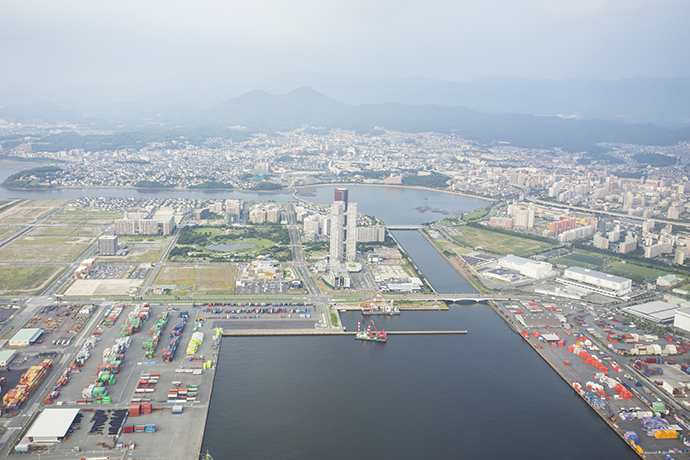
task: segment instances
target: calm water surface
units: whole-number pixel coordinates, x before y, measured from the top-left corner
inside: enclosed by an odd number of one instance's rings
[[[451,308],[449,312],[404,312],[401,316],[376,319],[380,326],[390,330],[467,329],[468,336],[393,336],[384,344],[355,341],[352,337],[234,338],[223,341],[203,446],[217,459],[355,459],[363,457],[382,459],[632,459],[637,458],[589,407],[487,306],[470,304]],[[350,312],[342,317],[349,330],[353,330],[360,315]]]

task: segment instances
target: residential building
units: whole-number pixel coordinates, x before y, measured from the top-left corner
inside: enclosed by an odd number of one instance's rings
[[[104,256],[112,256],[117,254],[118,246],[118,239],[116,235],[104,235],[98,238],[99,255]]]

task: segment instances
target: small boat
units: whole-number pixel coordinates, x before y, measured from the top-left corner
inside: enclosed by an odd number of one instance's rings
[[[210,455],[208,451],[207,451],[205,455],[205,456],[202,457],[201,460],[214,460],[212,456]]]

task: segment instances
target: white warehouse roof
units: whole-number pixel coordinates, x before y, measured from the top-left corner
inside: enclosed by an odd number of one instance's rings
[[[624,283],[630,281],[630,279],[589,269],[582,268],[582,267],[573,266],[567,268],[566,271],[567,273],[568,271],[580,274],[618,283]]]
[[[44,410],[39,416],[26,435],[32,443],[43,443],[58,442],[60,438],[64,437],[67,433],[71,425],[80,409],[56,409],[50,408]]]
[[[653,301],[642,304],[626,307],[621,310],[625,312],[655,323],[667,323],[673,321],[675,316],[676,311],[682,308],[676,305],[661,301]]]

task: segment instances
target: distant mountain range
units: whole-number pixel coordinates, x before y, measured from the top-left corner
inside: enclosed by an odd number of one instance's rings
[[[601,119],[675,126],[690,124],[690,77],[662,78],[635,78],[615,80],[605,80],[586,78],[575,78],[563,80],[538,80],[510,77],[486,77],[468,82],[453,82],[421,77],[368,79],[364,80],[339,78],[326,79],[313,77],[309,86],[333,98],[351,104],[397,102],[408,105],[466,106],[478,111],[498,114],[515,113],[554,116],[560,115],[588,119]]]
[[[639,124],[607,120],[590,120],[512,113],[497,114],[480,112],[464,106],[418,105],[391,103],[349,105],[326,96],[310,88],[301,88],[282,95],[272,95],[260,90],[252,91],[202,110],[186,105],[144,105],[137,107],[117,106],[98,114],[84,115],[72,110],[64,110],[47,103],[1,108],[0,118],[13,119],[21,122],[62,120],[98,128],[147,134],[147,139],[152,139],[151,132],[173,136],[198,137],[222,135],[236,131],[239,126],[245,133],[288,131],[304,126],[329,129],[340,128],[369,133],[377,127],[404,132],[427,132],[453,133],[486,144],[501,141],[520,147],[541,148],[561,147],[567,150],[597,152],[603,150],[594,144],[598,142],[614,142],[657,145],[668,145],[690,140],[690,126],[679,128],[664,127],[649,123]]]

